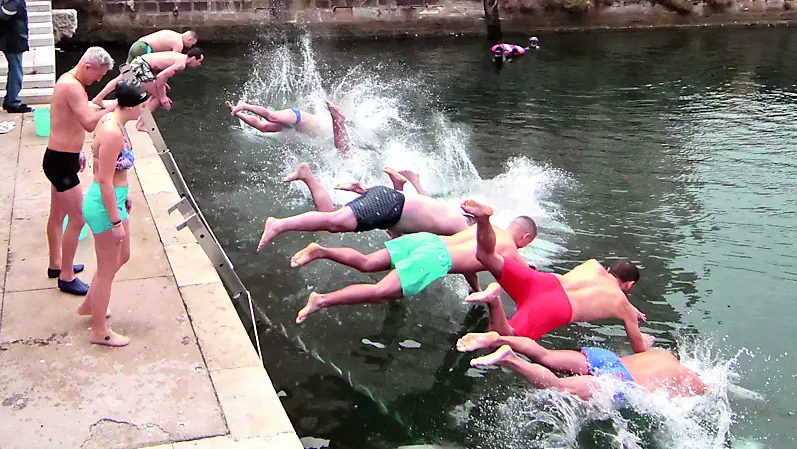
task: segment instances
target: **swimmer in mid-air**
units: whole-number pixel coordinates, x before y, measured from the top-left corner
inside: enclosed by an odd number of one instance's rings
[[[367,255],[350,248],[325,248],[314,242],[291,258],[291,267],[302,266],[319,259],[327,259],[357,269],[362,272],[392,271],[376,284],[351,285],[335,292],[322,294],[314,292],[309,296],[307,304],[299,313],[296,320],[297,324],[303,323],[310,314],[327,307],[346,305],[385,303],[392,299],[417,295],[434,281],[450,274],[463,274],[473,291],[480,290],[476,273],[487,269],[476,258],[477,226],[492,226],[482,221],[452,236],[439,236],[425,232],[410,234],[385,242],[386,248]],[[512,259],[521,264],[527,263],[518,250],[529,244],[537,235],[536,225],[530,217],[520,216],[513,220],[507,229],[494,228],[496,253],[507,259]],[[473,215],[474,210],[485,207],[473,200],[467,200],[460,205],[464,212]]]
[[[328,131],[323,119],[315,114],[296,108],[273,111],[265,107],[249,104],[240,99],[234,106],[230,101],[224,102],[230,111],[231,115],[235,116],[248,125],[264,133],[280,132],[290,128],[300,133],[320,137],[328,137]],[[345,154],[353,150],[345,125],[345,117],[341,112],[339,107],[327,99],[326,104],[332,118],[332,132],[336,147],[341,153]]]
[[[427,232],[439,235],[453,235],[468,228],[473,222],[463,214],[460,208],[425,195],[424,190],[420,183],[418,174],[409,170],[398,171],[386,166],[384,171],[391,178],[394,188],[379,186],[365,188],[358,182],[339,184],[335,189],[351,191],[363,195],[336,210],[329,194],[314,176],[307,163],[300,163],[294,173],[285,178],[283,182],[302,181],[308,186],[317,210],[290,217],[280,218],[269,217],[266,221],[264,231],[257,250],[262,251],[274,238],[283,233],[294,231],[360,232],[383,228],[393,238],[406,234],[420,232]],[[402,192],[405,182],[409,182],[418,190],[418,195],[405,196]]]
[[[536,37],[530,37],[529,42],[529,46],[525,47],[518,45],[506,43],[497,44],[491,47],[494,59],[497,62],[511,61],[516,57],[524,56],[529,50],[539,50],[539,39]]]
[[[652,343],[653,337],[642,333],[637,320],[646,318],[630,302],[627,297],[639,279],[639,269],[632,263],[623,259],[614,262],[606,269],[597,260],[589,260],[564,275],[536,271],[525,264],[499,254],[496,250],[496,240],[490,221],[493,209],[485,206],[471,208],[471,213],[478,225],[476,239],[476,258],[499,282],[490,284],[485,291],[472,294],[464,300],[470,303],[486,303],[490,312],[490,330],[506,336],[521,336],[536,340],[555,329],[571,323],[613,318],[622,320],[629,339],[635,352],[644,352]],[[511,320],[507,318],[501,302],[501,290],[502,286],[516,303],[517,309]],[[469,334],[462,339],[480,339],[485,334]]]

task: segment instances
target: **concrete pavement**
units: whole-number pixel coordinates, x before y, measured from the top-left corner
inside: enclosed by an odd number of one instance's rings
[[[61,293],[45,272],[48,262],[45,228],[49,207],[49,183],[40,169],[47,138],[36,137],[32,114],[0,114],[0,121],[15,121],[15,130],[0,137],[0,292],[2,299],[0,322],[0,445],[3,449],[63,447],[88,449],[93,448],[261,448],[300,449],[301,445],[246,332],[213,266],[187,227],[179,232],[174,227],[183,219],[179,213],[170,216],[166,209],[180,198],[148,135],[128,127],[136,154],[136,168],[130,179],[133,209],[130,215],[132,258],[115,279],[111,302],[113,328],[132,339],[126,348],[109,348],[88,343],[90,319],[74,314],[82,298]],[[91,233],[78,247],[76,263],[86,263],[86,271],[78,276],[90,283],[96,264]],[[81,185],[86,190],[92,179],[90,166],[81,176]],[[92,136],[88,135],[84,148],[88,150]]]

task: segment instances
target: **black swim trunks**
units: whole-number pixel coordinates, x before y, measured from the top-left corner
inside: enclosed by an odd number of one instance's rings
[[[80,184],[80,180],[78,176],[80,169],[80,154],[76,153],[56,151],[47,148],[44,154],[43,163],[42,167],[45,175],[58,192],[64,192]]]
[[[405,198],[403,194],[393,189],[382,186],[377,186],[370,189],[363,195],[347,204],[353,211],[357,221],[357,225],[356,232],[362,232],[377,229],[387,229],[392,227],[398,223],[402,214]]]

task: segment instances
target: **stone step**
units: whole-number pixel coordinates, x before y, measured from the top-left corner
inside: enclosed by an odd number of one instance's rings
[[[27,1],[26,6],[29,14],[35,12],[43,12],[52,10],[51,1]]]
[[[47,104],[51,100],[54,88],[51,87],[47,88],[37,88],[21,89],[20,96],[22,102],[28,105],[39,104]],[[3,84],[3,90],[0,90],[4,98],[5,94],[5,89]]]
[[[46,22],[36,22],[28,24],[29,31],[29,35],[34,34],[53,34],[52,20]]]
[[[28,19],[29,25],[33,23],[48,23],[46,22],[52,23],[52,11],[42,11],[40,12],[28,12]]]
[[[54,46],[46,46],[33,48],[29,51],[23,54],[23,74],[46,74],[55,73],[55,50]],[[4,56],[0,60],[0,75],[7,75],[8,71],[7,62]]]
[[[54,46],[54,37],[51,33],[49,34],[29,34],[29,46],[30,48],[50,46]]]
[[[41,74],[23,75],[23,89],[44,88],[50,88],[54,87],[55,81],[55,73],[45,73]],[[0,76],[0,86],[6,86],[7,75]]]

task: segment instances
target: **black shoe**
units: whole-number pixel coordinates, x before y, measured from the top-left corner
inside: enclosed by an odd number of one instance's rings
[[[23,104],[20,105],[15,107],[13,106],[4,106],[4,108],[7,112],[12,113],[26,113],[31,112],[34,110],[27,105]]]

